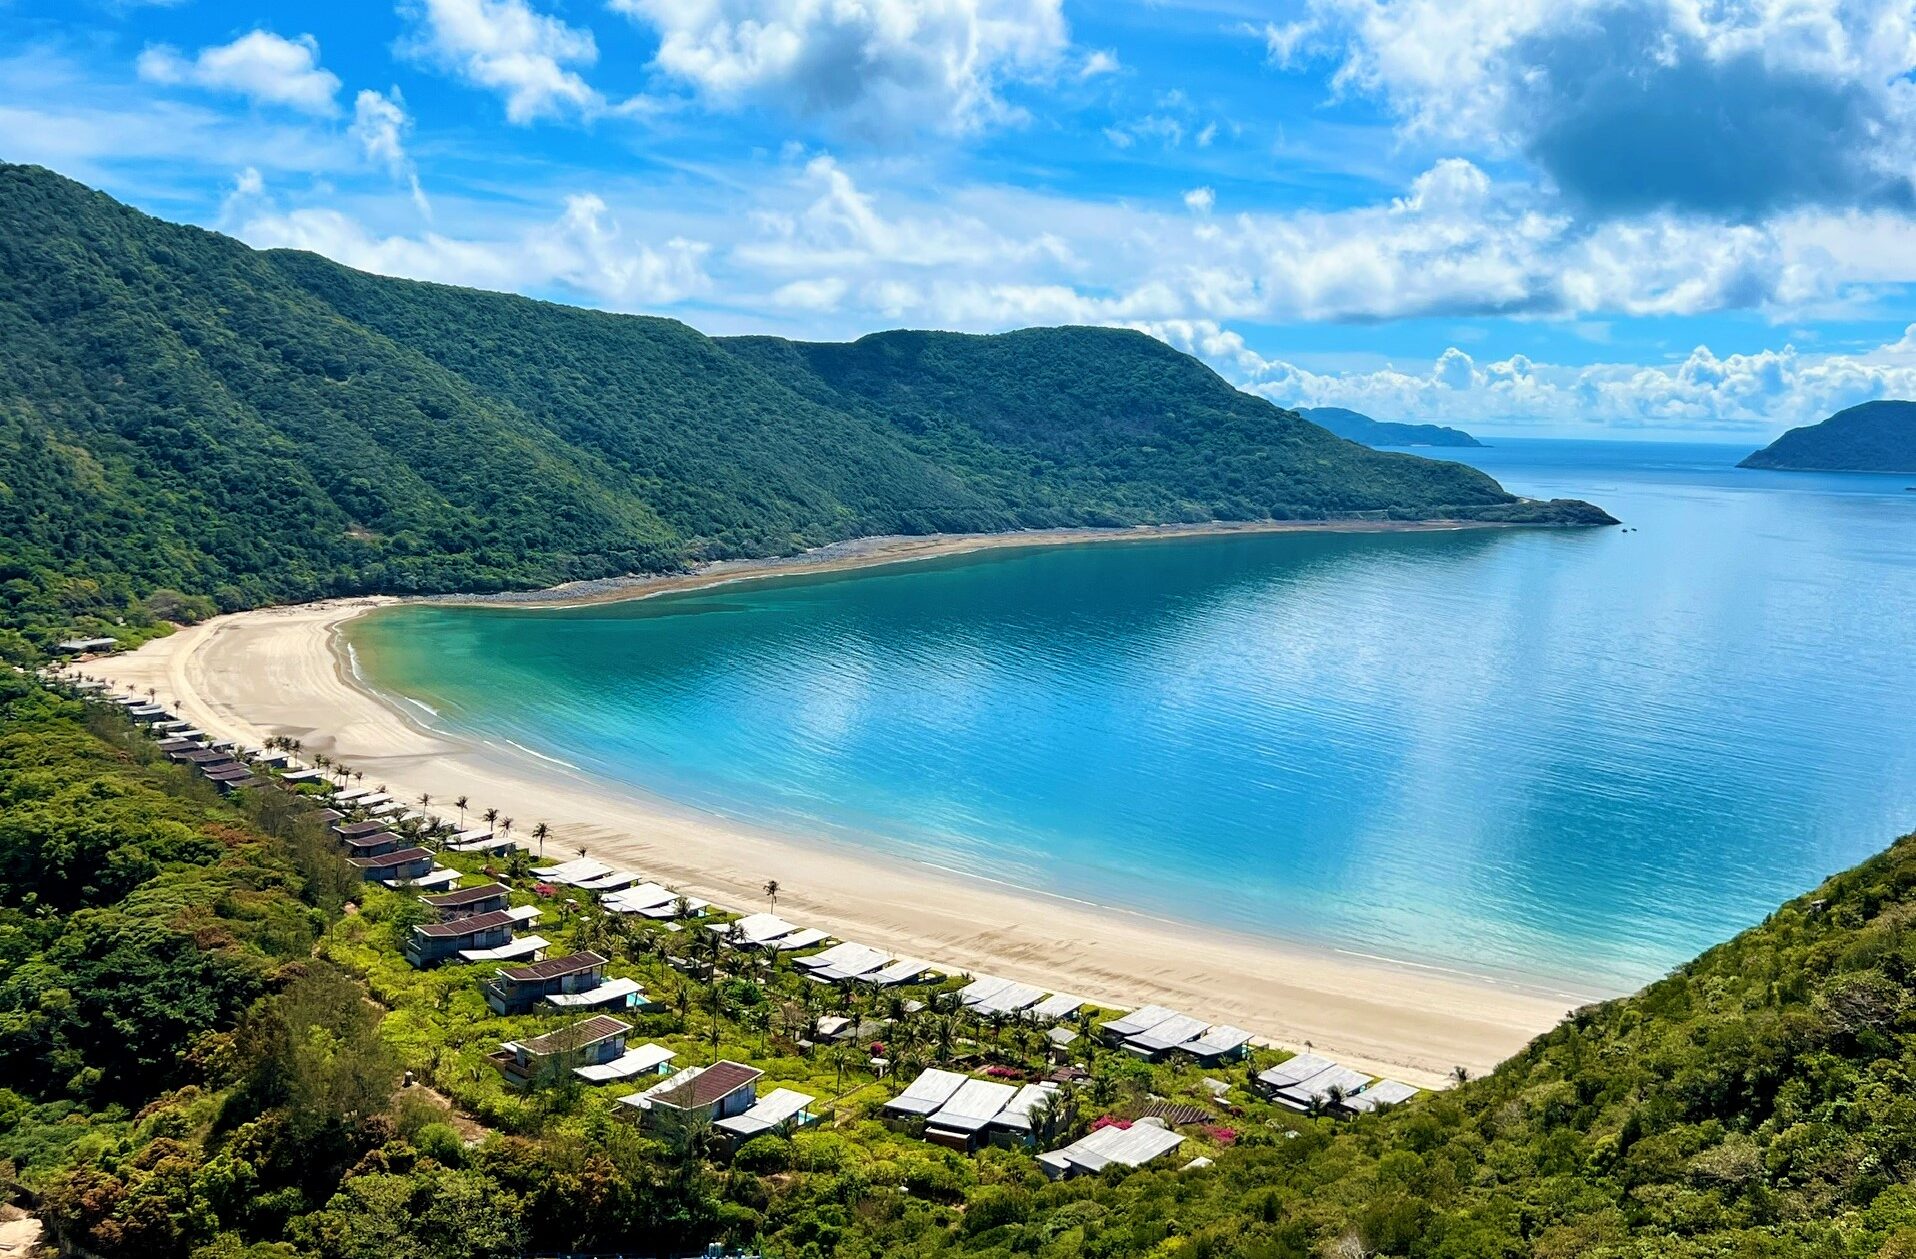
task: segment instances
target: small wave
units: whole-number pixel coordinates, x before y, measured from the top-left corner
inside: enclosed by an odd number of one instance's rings
[[[566,761],[541,753],[509,739],[504,739],[500,741],[525,754],[575,772],[582,772],[578,766]]]

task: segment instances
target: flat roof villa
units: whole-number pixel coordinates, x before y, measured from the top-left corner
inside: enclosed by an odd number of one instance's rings
[[[648,1121],[654,1121],[664,1114],[705,1114],[713,1123],[744,1114],[756,1103],[756,1085],[764,1073],[758,1069],[729,1059],[709,1065],[689,1068],[646,1090],[620,1098],[620,1102],[635,1109]]]
[[[490,911],[442,922],[414,925],[403,949],[407,962],[416,967],[427,968],[456,958],[467,961],[507,960],[516,955],[530,956],[546,946],[546,941],[536,935],[519,941],[514,934],[521,924],[535,921],[541,916],[538,908],[527,906]]]
[[[1018,1085],[970,1077],[955,1072],[934,1068],[923,1071],[900,1095],[882,1106],[888,1120],[912,1126],[922,1118],[924,1140],[967,1154],[986,1141],[1002,1144],[1026,1144],[1032,1137],[1031,1110],[1056,1092],[1053,1084]]]
[[[601,899],[601,907],[609,912],[632,913],[659,920],[678,917],[680,901],[683,901],[686,913],[696,915],[709,906],[709,902],[688,897],[656,883],[646,883],[635,887],[608,894]]]
[[[1186,1140],[1183,1136],[1147,1120],[1141,1120],[1127,1127],[1106,1126],[1065,1147],[1039,1155],[1038,1161],[1048,1177],[1059,1179],[1082,1174],[1094,1174],[1113,1164],[1134,1168],[1140,1167],[1170,1152]]]
[[[541,1036],[503,1043],[498,1051],[489,1056],[510,1087],[527,1088],[562,1070],[571,1070],[606,1063],[621,1057],[626,1053],[626,1039],[631,1029],[630,1025],[605,1015],[596,1015]]]
[[[1291,1087],[1338,1064],[1325,1057],[1311,1053],[1302,1053],[1259,1073],[1252,1079],[1256,1088],[1268,1096],[1279,1089]]]
[[[944,1104],[927,1117],[923,1137],[930,1142],[968,1154],[983,1139],[986,1129],[1019,1092],[1015,1085],[982,1079],[966,1079]]]
[[[357,837],[380,832],[386,830],[386,824],[380,820],[336,821],[331,827],[332,832],[341,839]]]
[[[574,1073],[589,1083],[604,1083],[622,1080],[644,1075],[666,1075],[670,1073],[670,1060],[677,1056],[675,1052],[655,1044],[649,1043],[629,1050],[605,1062],[576,1067]]]
[[[844,942],[807,957],[796,959],[793,964],[797,968],[808,972],[815,981],[835,983],[851,980],[879,971],[893,961],[889,953],[856,943]]]

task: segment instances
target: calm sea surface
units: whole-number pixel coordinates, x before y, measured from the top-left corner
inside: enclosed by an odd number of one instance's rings
[[[528,748],[657,797],[1040,889],[1337,949],[1608,992],[1637,986],[1916,825],[1916,503],[1915,478],[1737,471],[1739,447],[1515,440],[1463,455],[1519,493],[1590,498],[1631,529],[1378,536],[1263,536],[1036,549],[560,611],[410,606],[354,622],[352,642],[373,683],[429,705],[442,729]]]

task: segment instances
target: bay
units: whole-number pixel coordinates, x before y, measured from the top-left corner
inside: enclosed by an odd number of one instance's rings
[[[1626,522],[1606,530],[1230,536],[997,551],[848,573],[775,579],[568,610],[409,604],[350,623],[348,635],[365,677],[452,734],[525,748],[644,792],[749,822],[1062,895],[1352,953],[1609,993],[1634,988],[1916,825],[1916,500],[1906,478],[1738,471],[1741,448],[1653,443],[1516,441],[1456,453],[1524,494],[1589,498]]]

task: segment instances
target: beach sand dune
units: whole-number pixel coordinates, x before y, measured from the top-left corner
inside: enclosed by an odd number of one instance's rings
[[[552,828],[548,857],[575,857],[578,848],[721,906],[763,909],[765,881],[778,880],[780,916],[837,935],[956,968],[993,973],[1118,1006],[1158,1003],[1240,1026],[1295,1049],[1309,1045],[1361,1069],[1435,1087],[1459,1064],[1480,1074],[1588,997],[1541,991],[1464,974],[1300,947],[1063,900],[900,860],[881,859],[826,839],[777,833],[639,794],[525,752],[438,735],[354,679],[338,627],[389,600],[361,599],[225,615],[117,657],[88,663],[86,671],[126,688],[153,688],[183,716],[215,736],[257,744],[274,735],[301,739],[306,753],[338,757],[403,800],[430,793],[437,813],[462,794],[471,800],[470,816],[490,806],[515,819],[520,837],[542,820]],[[671,579],[651,588],[665,589],[741,578],[734,569],[704,577]],[[867,547],[834,567],[881,561],[884,551]],[[917,545],[905,554],[950,553]]]

